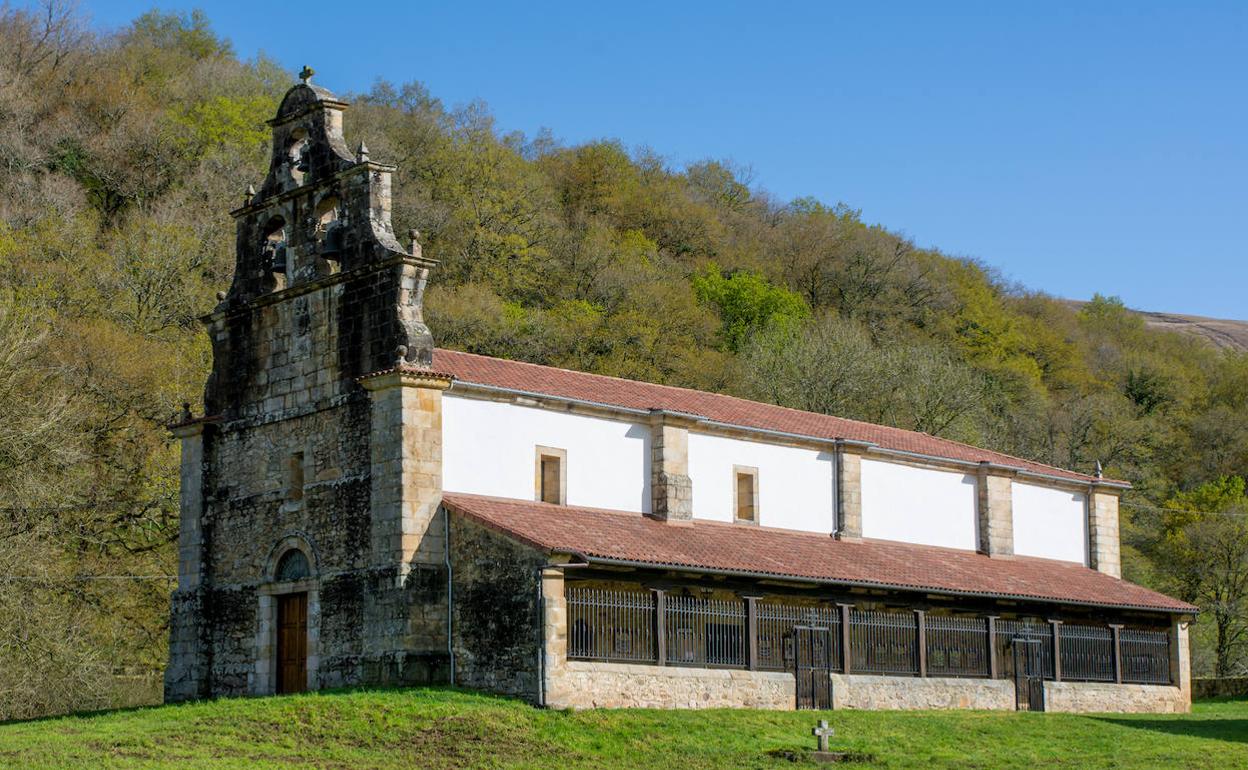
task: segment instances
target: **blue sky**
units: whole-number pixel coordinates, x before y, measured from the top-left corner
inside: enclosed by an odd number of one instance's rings
[[[1248,241],[1243,233],[1248,200],[1248,3],[1106,2],[1039,3],[682,2],[470,4],[370,0],[288,3],[167,1],[156,4],[165,11],[202,7],[244,58],[263,51],[293,72],[306,62],[318,70],[317,82],[340,92],[366,89],[378,78],[421,81],[450,106],[484,99],[504,130],[536,131],[547,126],[566,144],[607,137],[654,148],[676,166],[703,158],[729,159],[753,168],[756,183],[783,199],[807,195],[860,208],[864,216],[952,254],[979,258],[1025,286],[1072,298],[1114,293],[1136,308],[1248,319]],[[154,5],[150,0],[85,0],[82,5],[101,29],[118,28]]]

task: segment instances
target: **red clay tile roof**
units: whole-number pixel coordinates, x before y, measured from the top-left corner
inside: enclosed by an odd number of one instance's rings
[[[453,374],[459,381],[538,394],[641,410],[657,409],[695,415],[715,422],[823,439],[842,439],[872,443],[882,448],[969,462],[988,462],[1045,475],[1081,481],[1096,481],[1094,477],[920,433],[827,415],[802,411],[725,395],[623,379],[448,350],[436,349],[433,358],[433,369]],[[1102,478],[1102,482],[1121,483]]]
[[[546,552],[578,554],[590,559],[636,562],[654,566],[805,579],[826,583],[916,590],[932,592],[1195,614],[1196,607],[1074,563],[1027,557],[992,558],[977,553],[946,548],[879,541],[841,542],[826,535],[704,521],[685,524],[662,523],[639,514],[447,492],[442,502],[450,510]]]

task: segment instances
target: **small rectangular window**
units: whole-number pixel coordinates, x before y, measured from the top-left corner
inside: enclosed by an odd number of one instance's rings
[[[287,498],[292,501],[302,500],[304,491],[304,452],[296,452],[291,454],[289,461]]]
[[[757,469],[738,466],[734,467],[735,482],[734,497],[735,519],[740,522],[758,523],[758,508]]]
[[[537,447],[536,488],[536,497],[538,501],[554,504],[566,504],[566,451],[547,447]]]

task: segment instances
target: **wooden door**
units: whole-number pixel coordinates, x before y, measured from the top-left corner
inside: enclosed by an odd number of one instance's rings
[[[1017,638],[1012,640],[1015,685],[1016,689],[1016,708],[1020,710],[1045,711],[1044,692],[1044,673],[1041,641],[1034,639]]]
[[[794,626],[793,633],[795,683],[798,709],[831,709],[831,684],[830,680],[832,641],[830,630],[824,627]]]
[[[293,693],[306,691],[307,686],[307,593],[298,593],[278,596],[277,683],[277,693]]]

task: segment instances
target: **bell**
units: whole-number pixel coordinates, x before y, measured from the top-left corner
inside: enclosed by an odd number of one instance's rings
[[[340,226],[335,225],[331,227],[326,231],[322,245],[321,252],[322,257],[329,260],[340,261],[344,245],[344,229]]]

